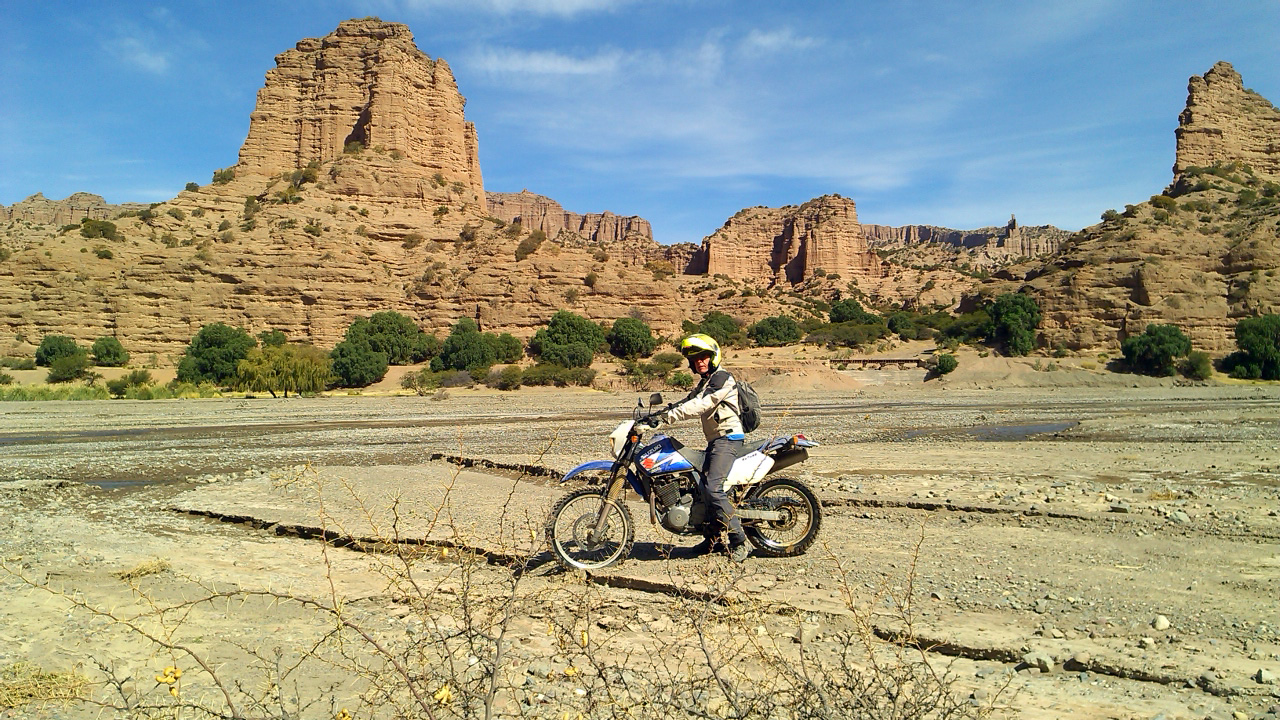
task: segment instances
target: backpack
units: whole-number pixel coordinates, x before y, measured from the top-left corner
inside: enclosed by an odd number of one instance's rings
[[[743,427],[744,433],[749,433],[759,428],[762,418],[761,404],[757,394],[750,384],[742,380],[736,380],[738,392],[739,417]]]

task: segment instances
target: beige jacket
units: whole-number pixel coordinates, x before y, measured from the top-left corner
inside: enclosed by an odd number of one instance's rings
[[[700,417],[704,434],[708,442],[720,437],[735,434],[742,435],[744,431],[739,415],[737,383],[728,371],[719,369],[702,379],[692,392],[663,415],[664,424],[671,424],[694,417]]]

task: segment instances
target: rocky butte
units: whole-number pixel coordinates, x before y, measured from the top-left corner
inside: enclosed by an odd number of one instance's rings
[[[1175,324],[1191,337],[1195,349],[1221,354],[1235,350],[1233,330],[1239,319],[1280,311],[1280,136],[1280,111],[1264,98],[1244,88],[1241,76],[1228,64],[1220,61],[1202,76],[1190,77],[1186,107],[1179,117],[1173,182],[1160,194],[1121,213],[1109,210],[1100,224],[1087,228],[1064,242],[1059,254],[1048,262],[1012,268],[999,273],[1006,281],[982,289],[985,294],[1022,288],[1035,293],[1043,309],[1042,340],[1046,346],[1081,350],[1114,348],[1127,337],[1142,333],[1149,324]]]

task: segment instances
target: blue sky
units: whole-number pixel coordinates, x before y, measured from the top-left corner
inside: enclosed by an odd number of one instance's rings
[[[115,202],[168,200],[188,181],[208,182],[213,170],[233,164],[248,129],[249,113],[274,57],[302,38],[324,36],[345,18],[372,15],[410,25],[420,50],[449,61],[478,130],[484,183],[489,191],[529,190],[554,198],[570,211],[643,215],[661,242],[699,241],[744,206],[796,204],[829,192],[855,199],[861,222],[895,225],[921,223],[968,229],[1008,220],[1076,229],[1096,222],[1101,211],[1144,200],[1170,182],[1178,114],[1185,104],[1187,79],[1226,59],[1244,76],[1245,86],[1280,104],[1280,1],[1234,0],[1225,3],[1082,0],[1046,2],[733,2],[722,0],[387,0],[116,2],[5,1],[0,34],[0,203],[11,204],[39,190],[55,199],[83,189]]]

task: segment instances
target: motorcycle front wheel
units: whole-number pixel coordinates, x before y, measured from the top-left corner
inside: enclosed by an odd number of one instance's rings
[[[780,512],[783,519],[771,521],[754,521],[744,527],[746,536],[762,555],[773,557],[787,557],[803,554],[816,539],[821,523],[821,506],[812,491],[800,481],[787,478],[773,478],[751,489],[744,499],[743,506]]]
[[[628,509],[623,503],[608,503],[601,488],[591,487],[573,491],[559,500],[553,508],[546,527],[546,533],[552,551],[558,563],[567,569],[597,570],[619,563],[629,555],[634,539],[634,525]],[[592,537],[600,512],[605,512],[605,522],[599,533]]]

